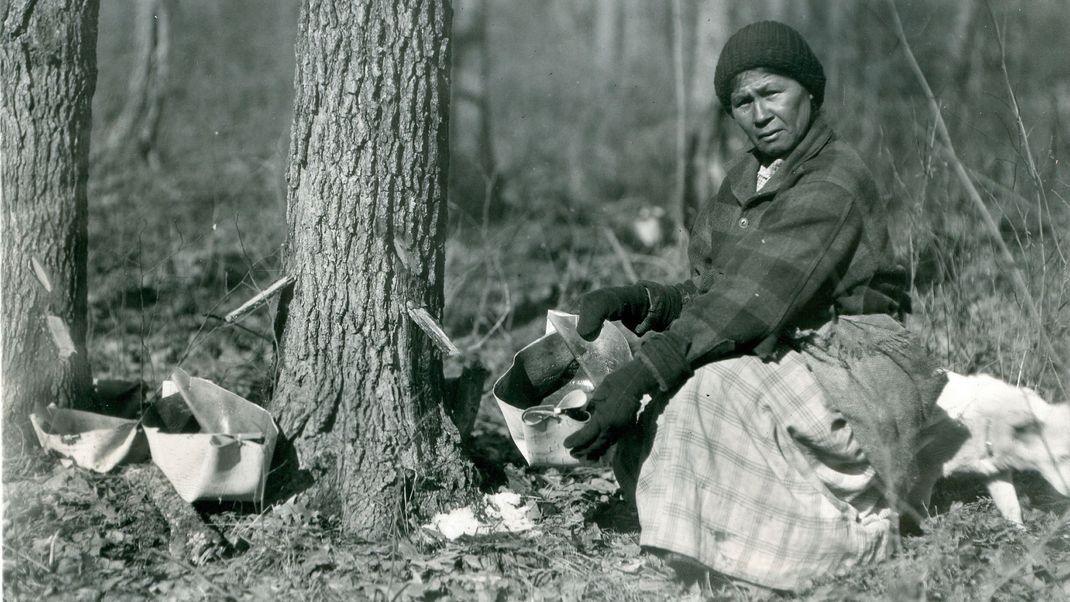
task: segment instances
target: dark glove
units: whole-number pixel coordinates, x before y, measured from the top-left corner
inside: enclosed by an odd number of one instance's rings
[[[633,331],[643,322],[649,310],[650,299],[646,289],[641,285],[602,288],[585,294],[580,299],[576,332],[585,340],[592,341],[597,338],[605,320],[619,320],[628,328]]]
[[[579,303],[579,316],[577,324],[577,333],[586,340],[593,341],[599,336],[604,320],[619,320],[628,328],[640,336],[651,330],[660,330],[665,328],[679,315],[683,301],[682,294],[674,287],[642,280],[639,284],[619,287],[610,287],[596,290],[581,296]]]
[[[574,458],[592,461],[601,457],[626,431],[634,426],[643,395],[656,389],[658,384],[651,370],[638,359],[633,359],[605,377],[601,384],[592,392],[587,408],[592,417],[582,428],[565,439],[563,443]]]
[[[667,332],[654,335],[644,343],[636,357],[605,377],[601,384],[592,392],[587,408],[591,415],[589,422],[578,431],[565,439],[563,443],[573,457],[585,460],[597,460],[629,429],[634,426],[643,395],[659,391],[666,392],[674,388],[692,373],[686,358],[688,344],[686,340],[676,334]]]

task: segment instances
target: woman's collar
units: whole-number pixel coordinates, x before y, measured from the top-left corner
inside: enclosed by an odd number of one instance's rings
[[[834,133],[822,112],[818,111],[812,120],[809,129],[800,142],[785,158],[785,162],[759,192],[754,191],[754,187],[760,162],[755,148],[749,149],[750,159],[746,161],[741,173],[731,181],[732,191],[741,204],[746,204],[752,197],[776,192],[783,182],[797,166],[814,156],[829,142],[834,138]]]

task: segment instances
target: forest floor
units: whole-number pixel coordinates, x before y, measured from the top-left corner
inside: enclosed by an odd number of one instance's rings
[[[496,225],[492,235],[451,236],[447,253],[446,328],[469,359],[478,359],[491,373],[467,448],[484,473],[487,492],[513,491],[528,505],[531,531],[464,536],[451,541],[421,526],[427,517],[416,520],[387,541],[365,542],[344,537],[333,520],[309,509],[299,496],[259,508],[249,504],[196,506],[230,545],[225,557],[198,564],[170,554],[168,525],[146,495],[116,474],[95,474],[32,450],[4,470],[3,577],[5,600],[231,599],[236,600],[424,600],[443,599],[510,600],[782,599],[794,596],[743,589],[729,583],[681,583],[661,560],[640,550],[637,517],[620,496],[610,469],[528,469],[508,436],[489,389],[518,349],[541,334],[545,309],[567,306],[583,290],[620,279],[623,260],[646,278],[670,277],[667,249],[623,259],[601,225],[565,214]],[[233,328],[215,318],[233,308],[278,276],[279,262],[271,240],[254,240],[255,225],[219,222],[191,237],[180,219],[164,234],[145,225],[162,218],[149,209],[94,226],[96,256],[92,263],[90,356],[97,377],[141,380],[154,390],[175,365],[262,404],[271,394],[271,308],[260,309]],[[939,487],[923,534],[904,537],[901,552],[892,560],[824,580],[798,596],[804,599],[1056,600],[1070,596],[1070,505],[1037,478],[1021,474],[1018,483],[1024,506],[1025,529],[1004,521],[975,481],[947,481]]]
[[[533,531],[466,536],[450,541],[421,528],[384,542],[362,542],[342,537],[331,522],[292,499],[260,511],[237,507],[201,508],[232,546],[230,556],[197,566],[168,554],[168,528],[142,491],[134,491],[125,479],[69,467],[41,458],[24,478],[6,485],[4,564],[5,600],[108,600],[141,599],[196,600],[433,600],[437,599],[512,600],[782,599],[791,597],[742,589],[728,583],[684,584],[663,562],[639,549],[636,517],[616,494],[610,471],[588,469],[567,473],[507,467],[505,488],[535,502],[539,510]],[[1058,600],[1066,596],[1067,569],[1070,565],[1070,529],[1054,529],[1059,506],[1050,500],[1027,509],[1024,531],[1002,520],[987,499],[966,498],[925,521],[926,534],[904,538],[902,551],[893,560],[819,583],[800,597],[811,600]],[[500,435],[486,435],[500,455],[514,455]]]

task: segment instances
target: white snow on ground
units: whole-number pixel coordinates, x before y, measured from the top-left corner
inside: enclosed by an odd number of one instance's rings
[[[478,512],[471,506],[460,507],[449,512],[436,514],[425,527],[439,532],[448,539],[452,540],[464,535],[474,535],[503,532],[519,533],[531,530],[535,525],[531,516],[537,513],[534,501],[529,501],[525,504],[519,494],[511,491],[503,491],[495,494],[483,496]],[[481,521],[480,516],[486,518]]]

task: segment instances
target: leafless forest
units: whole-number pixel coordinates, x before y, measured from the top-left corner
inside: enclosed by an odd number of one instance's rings
[[[196,515],[219,548],[200,555],[176,542],[175,521],[148,490],[162,482],[126,469],[97,475],[42,453],[33,437],[4,435],[3,594],[5,599],[564,599],[623,600],[753,596],[726,584],[705,592],[681,589],[658,559],[640,554],[637,523],[619,497],[609,469],[530,470],[510,441],[490,390],[517,350],[543,333],[546,309],[572,309],[580,294],[597,287],[648,279],[668,283],[686,277],[685,230],[698,206],[715,192],[730,158],[745,150],[745,140],[712,94],[714,68],[721,45],[740,26],[761,19],[783,20],[805,35],[829,74],[824,113],[867,162],[890,209],[895,250],[911,274],[913,309],[907,323],[949,370],[984,373],[1034,389],[1052,403],[1070,400],[1070,45],[1070,2],[1060,1],[639,0],[543,1],[453,0],[452,14],[429,12],[453,33],[428,33],[423,53],[453,46],[440,57],[451,87],[423,91],[448,119],[448,148],[441,153],[445,214],[411,213],[431,234],[428,248],[391,247],[402,262],[438,260],[442,289],[425,293],[458,353],[416,349],[411,374],[425,366],[430,393],[480,400],[476,415],[448,408],[441,428],[411,427],[428,445],[397,461],[416,476],[395,488],[388,515],[352,502],[394,477],[376,472],[392,461],[383,454],[316,494],[268,495],[267,505],[198,502]],[[295,106],[347,102],[308,92],[318,76],[315,57],[330,42],[310,35],[305,65],[295,51],[303,8],[297,0],[106,0],[100,3],[86,193],[88,229],[84,357],[93,378],[144,382],[146,403],[158,398],[160,384],[177,366],[272,410],[284,430],[306,419],[300,411],[326,402],[280,375],[275,300],[232,323],[223,317],[287,273],[289,225],[303,218],[292,208],[302,128],[317,134],[316,116],[295,120]],[[1004,522],[976,482],[945,480],[937,488],[933,513],[894,560],[815,584],[804,599],[1052,600],[1070,595],[1070,505],[1037,476],[1023,472],[1015,477],[1025,512],[1025,529]],[[533,501],[536,535],[495,534],[448,541],[420,527],[454,500],[449,491],[423,495],[421,457],[451,457],[460,441],[457,469],[435,478],[469,494],[507,489]],[[2,287],[14,295],[39,285],[29,270],[9,271],[6,258]],[[26,1],[11,1],[0,36],[10,48]],[[408,421],[406,405],[390,405],[376,422]],[[297,440],[298,450],[322,452],[334,441]],[[5,291],[4,326],[19,320]],[[5,171],[4,212],[9,214],[12,181]],[[308,418],[334,426],[334,415]]]

